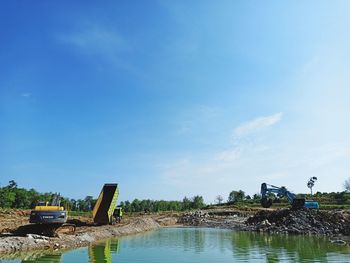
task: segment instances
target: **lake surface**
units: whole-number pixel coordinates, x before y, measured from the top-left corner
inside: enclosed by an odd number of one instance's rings
[[[180,262],[202,263],[207,262],[213,262],[217,263],[224,262],[350,262],[350,247],[330,243],[327,238],[297,236],[273,235],[217,229],[197,228],[164,228],[156,231],[138,235],[109,240],[78,249],[65,252],[56,252],[52,254],[40,254],[28,255],[22,260],[0,260],[0,262],[103,262],[137,262],[141,263]]]

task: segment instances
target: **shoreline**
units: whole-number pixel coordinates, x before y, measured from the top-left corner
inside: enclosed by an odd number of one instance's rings
[[[350,234],[350,211],[335,211],[329,212],[319,211],[282,209],[274,210],[245,211],[237,209],[228,209],[226,210],[199,210],[181,214],[176,214],[158,215],[154,214],[148,215],[141,215],[129,218],[120,224],[114,225],[95,226],[89,225],[78,227],[75,235],[62,235],[59,237],[50,237],[31,235],[26,237],[20,236],[14,236],[0,237],[0,259],[17,258],[21,255],[25,255],[39,253],[44,253],[50,251],[65,251],[81,247],[85,247],[90,244],[108,239],[131,235],[139,234],[165,227],[199,227],[216,228],[249,232],[260,232],[270,234],[295,234],[300,235],[327,236],[331,239],[338,240],[346,240],[349,244]]]
[[[50,251],[61,250],[59,251],[69,250],[81,247],[85,247],[92,243],[102,241],[111,238],[139,234],[158,229],[162,227],[175,226],[177,224],[166,224],[150,216],[151,217],[143,217],[132,219],[130,223],[120,226],[116,225],[96,226],[90,227],[89,232],[79,232],[73,235],[62,235],[58,237],[48,237],[36,235],[30,235],[25,237],[19,236],[8,236],[0,238],[0,259],[11,259],[20,258],[21,254],[27,254],[44,253]],[[170,222],[176,222],[175,218]]]

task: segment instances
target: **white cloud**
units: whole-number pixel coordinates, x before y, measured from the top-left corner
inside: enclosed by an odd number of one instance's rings
[[[282,113],[280,112],[281,113],[276,113],[270,116],[262,117],[257,118],[249,122],[244,123],[237,127],[234,131],[234,137],[238,138],[241,137],[251,134],[273,125],[279,122],[282,118]]]

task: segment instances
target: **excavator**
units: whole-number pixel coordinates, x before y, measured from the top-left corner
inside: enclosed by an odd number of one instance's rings
[[[29,222],[36,225],[36,229],[40,229],[43,234],[53,235],[54,236],[61,233],[72,234],[74,233],[76,228],[74,224],[68,224],[67,221],[68,217],[68,213],[66,209],[60,204],[61,198],[60,194],[55,193],[52,197],[51,203],[45,202],[40,201],[31,212],[30,215]]]
[[[280,198],[286,197],[287,198],[289,203],[291,204],[293,209],[309,208],[310,209],[318,209],[319,207],[319,203],[315,201],[311,200],[306,200],[305,197],[299,197],[293,193],[287,190],[287,188],[283,186],[279,187],[272,185],[267,184],[262,182],[261,187],[261,203],[262,207],[267,208],[271,207],[272,203],[272,199],[268,197],[269,194],[273,194]]]
[[[39,202],[31,212],[29,220],[32,224],[25,227],[25,229],[20,229],[19,232],[27,232],[49,236],[56,236],[61,233],[68,234],[74,234],[76,229],[76,225],[67,223],[68,217],[68,211],[60,204],[61,198],[60,194],[55,193],[52,197],[51,203],[47,202]],[[102,225],[120,223],[122,216],[122,209],[116,206],[119,193],[118,184],[105,184],[102,189],[93,210],[93,220],[96,225]]]

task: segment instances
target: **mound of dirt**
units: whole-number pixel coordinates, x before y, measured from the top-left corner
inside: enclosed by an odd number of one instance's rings
[[[139,217],[137,218],[133,218],[126,222],[121,224],[97,226],[85,226],[77,227],[76,233],[72,235],[59,235],[59,237],[51,237],[35,234],[41,230],[40,226],[31,224],[32,225],[25,225],[20,227],[14,235],[0,237],[0,263],[1,261],[1,253],[5,254],[17,252],[22,252],[40,249],[65,249],[86,246],[90,243],[105,239],[140,233],[157,229],[160,227],[156,220],[151,217]]]
[[[276,233],[312,234],[319,235],[335,235],[339,234],[346,235],[350,235],[350,213],[345,211],[335,211],[327,212],[329,211],[312,210],[304,208],[306,209],[295,210],[289,209],[283,209],[272,211],[262,210],[258,212],[253,216],[249,217],[246,222],[247,230]]]

